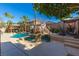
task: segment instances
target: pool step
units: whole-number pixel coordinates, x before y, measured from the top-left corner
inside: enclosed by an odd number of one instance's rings
[[[62,36],[55,34],[54,36],[52,33],[51,37],[53,40],[63,42],[64,44],[64,45],[74,48],[78,48],[79,50],[79,39],[77,39],[70,37],[66,36]]]
[[[64,42],[70,42],[68,43],[78,44],[79,46],[79,40],[64,40]]]
[[[79,40],[64,40],[64,44],[67,46],[73,47],[74,48],[78,48],[79,50]]]
[[[64,45],[68,46],[79,49],[79,44],[74,44],[69,42],[65,42]]]
[[[70,47],[77,48],[79,49],[79,40],[69,39],[67,39],[55,37],[53,39],[57,41],[63,42],[65,45]]]

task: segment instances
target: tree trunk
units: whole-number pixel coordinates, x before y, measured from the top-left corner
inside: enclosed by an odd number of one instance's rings
[[[36,32],[36,12],[34,10],[35,15],[34,13],[35,19],[34,30],[35,28],[34,32]]]
[[[26,31],[26,23],[24,23],[25,25],[25,33]]]

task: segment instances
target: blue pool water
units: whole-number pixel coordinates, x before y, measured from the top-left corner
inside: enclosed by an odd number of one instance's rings
[[[18,34],[14,34],[14,35],[10,37],[13,38],[20,38],[25,37],[27,38],[23,38],[26,40],[31,41],[35,38],[34,36],[29,34],[30,33],[16,33]],[[26,37],[27,36],[28,36],[30,37]]]
[[[14,34],[14,35],[10,37],[15,38],[21,38],[27,36],[29,36],[29,33],[16,33],[18,34]]]

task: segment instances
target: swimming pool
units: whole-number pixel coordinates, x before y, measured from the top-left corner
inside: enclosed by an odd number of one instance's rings
[[[22,37],[26,40],[31,41],[35,39],[35,35],[28,33],[16,33],[18,34],[14,34],[14,35],[10,37],[13,38],[22,38]],[[42,41],[50,42],[50,37],[47,35],[45,35],[41,37]],[[27,37],[26,38],[26,36],[27,36]]]
[[[16,33],[18,34],[14,34],[14,35],[10,37],[13,38],[22,38],[22,37],[26,40],[31,41],[36,37],[29,33]],[[27,36],[27,37],[26,38],[26,36]]]
[[[14,35],[10,37],[13,38],[20,38],[31,35],[28,33],[16,33],[18,34],[14,34]]]

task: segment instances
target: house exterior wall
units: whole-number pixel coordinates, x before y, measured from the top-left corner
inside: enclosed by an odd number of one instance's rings
[[[6,30],[6,32],[10,33],[11,32],[17,32],[14,30],[18,30],[19,32],[20,26],[17,26],[9,25]]]

